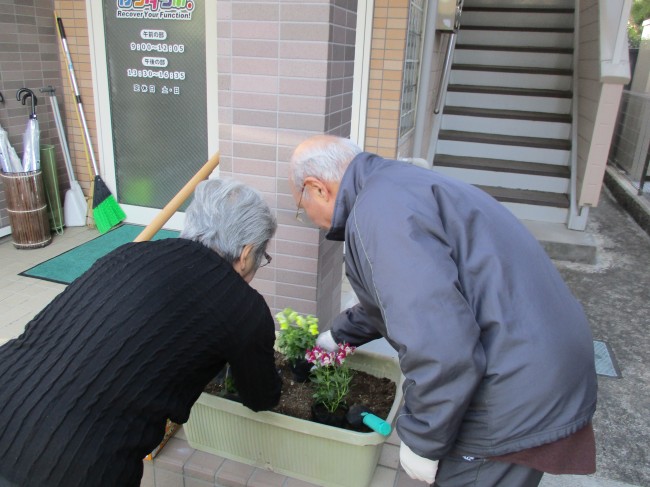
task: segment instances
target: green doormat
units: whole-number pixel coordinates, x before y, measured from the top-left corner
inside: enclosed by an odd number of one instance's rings
[[[144,227],[130,224],[124,224],[98,237],[37,265],[19,274],[21,275],[63,284],[68,284],[88,270],[96,260],[122,245],[132,241],[140,234]],[[179,231],[161,230],[155,234],[152,240],[179,237]]]

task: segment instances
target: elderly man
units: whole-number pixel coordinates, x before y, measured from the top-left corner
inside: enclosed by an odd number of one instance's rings
[[[357,346],[383,336],[397,352],[404,377],[404,407],[396,423],[401,440],[400,461],[410,477],[440,486],[537,486],[544,472],[583,474],[595,471],[595,443],[591,422],[596,406],[597,385],[591,331],[581,306],[572,295],[540,245],[507,209],[481,190],[426,169],[363,152],[349,140],[331,136],[315,136],[298,145],[291,159],[290,180],[298,207],[333,240],[345,240],[346,273],[360,303],[337,317],[329,330],[318,337],[319,345],[330,347],[343,340]]]

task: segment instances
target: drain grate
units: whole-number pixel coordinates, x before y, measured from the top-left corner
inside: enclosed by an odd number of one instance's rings
[[[594,340],[593,342],[594,348],[595,358],[596,374],[604,376],[618,378],[622,377],[620,370],[616,362],[616,360],[612,351],[608,344],[604,341]]]

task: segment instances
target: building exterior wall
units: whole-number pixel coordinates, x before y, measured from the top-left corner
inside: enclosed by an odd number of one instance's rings
[[[288,185],[288,161],[294,146],[310,135],[323,132],[343,136],[350,134],[356,15],[356,0],[303,2],[273,1],[261,4],[219,0],[218,8],[219,121],[220,125],[221,175],[235,177],[257,188],[276,211],[279,227],[269,250],[274,259],[271,265],[260,270],[253,285],[264,294],[271,308],[275,310],[289,306],[302,312],[317,314],[325,324],[339,311],[342,262],[342,244],[325,240],[323,232],[295,220],[296,205]]]
[[[322,132],[344,136],[350,133],[357,0],[318,0],[311,2],[277,0],[260,3],[219,0],[217,8],[217,52],[213,53],[213,61],[218,64],[220,176],[235,178],[257,188],[274,211],[278,220],[278,230],[268,249],[274,259],[271,265],[261,269],[252,283],[265,297],[273,312],[288,306],[301,312],[317,314],[325,325],[339,312],[342,263],[342,244],[325,240],[323,232],[294,219],[296,208],[288,183],[288,161],[293,148],[308,136]],[[92,137],[96,140],[91,64],[85,3],[55,0],[54,7],[64,23]],[[75,126],[68,126],[69,139],[76,144],[70,148],[78,165],[84,164],[83,141]],[[74,101],[68,99],[66,104],[68,120],[76,120]],[[60,68],[64,72],[66,66],[62,58]]]

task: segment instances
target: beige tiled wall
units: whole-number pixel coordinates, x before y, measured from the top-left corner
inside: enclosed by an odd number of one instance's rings
[[[84,111],[90,134],[95,157],[100,167],[104,161],[99,160],[95,116],[90,53],[86,13],[86,2],[80,1],[73,1],[53,0],[54,8],[58,17],[62,19]],[[57,49],[61,82],[57,90],[62,116],[65,120],[65,128],[74,172],[86,196],[90,197],[93,175],[74,96],[74,91],[70,82],[66,58],[57,36],[58,45]]]
[[[0,2],[0,92],[3,96],[5,102],[0,104],[0,125],[8,134],[9,141],[21,158],[23,153],[23,136],[30,111],[29,103],[25,106],[15,99],[17,90],[24,87],[32,90],[36,95],[38,102],[36,108],[37,119],[39,124],[41,144],[54,144],[58,146],[58,137],[48,97],[38,91],[42,88],[51,85],[57,88],[56,95],[61,98],[61,77],[58,67],[57,40],[52,11],[53,2],[46,0],[41,1],[31,0]],[[0,185],[0,228],[8,227],[9,223],[2,182]],[[57,150],[58,178],[62,185],[67,182],[67,178],[61,152]]]
[[[401,92],[409,1],[405,0],[376,0],[374,7],[368,98],[368,105],[366,121],[366,136],[364,146],[365,150],[387,157],[396,158],[398,141]]]
[[[222,154],[221,173],[244,181],[259,189],[276,212],[280,228],[269,249],[274,258],[271,266],[261,269],[252,284],[265,295],[273,311],[289,306],[305,313],[315,313],[326,324],[339,309],[342,251],[340,244],[326,241],[322,232],[295,220],[295,203],[288,184],[288,161],[293,148],[309,135],[326,132],[348,137],[350,130],[356,13],[356,1],[347,0],[302,2],[298,1],[238,2],[220,0],[218,4],[218,49],[220,145]]]

